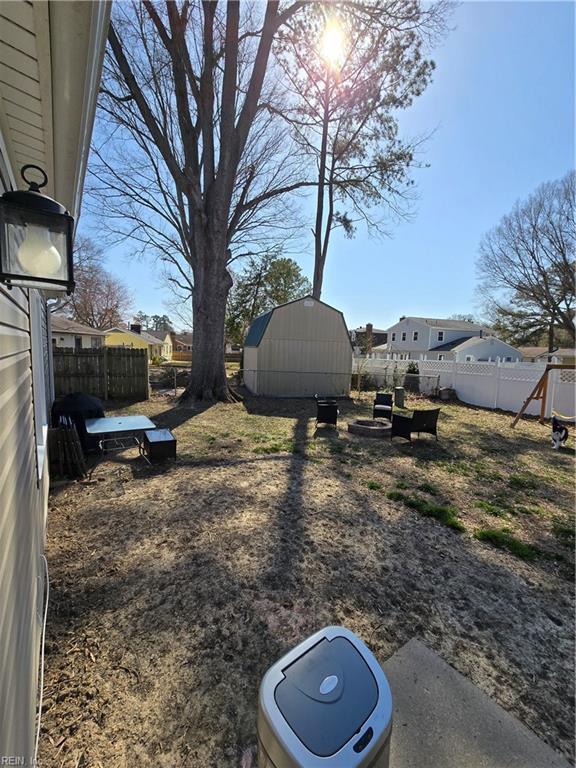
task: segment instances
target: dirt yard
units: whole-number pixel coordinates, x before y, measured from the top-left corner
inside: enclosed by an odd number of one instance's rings
[[[147,414],[159,424],[171,427],[178,439],[178,462],[150,469],[133,452],[95,463],[90,482],[55,486],[50,501],[47,552],[52,582],[47,634],[45,698],[40,755],[42,768],[185,768],[244,768],[253,767],[258,685],[267,667],[302,638],[329,623],[343,624],[362,636],[382,662],[412,637],[419,638],[558,751],[573,757],[573,564],[573,445],[557,453],[550,446],[549,429],[531,420],[510,429],[511,416],[459,405],[443,405],[437,444],[430,435],[412,443],[371,440],[347,434],[345,420],[369,413],[370,395],[361,401],[341,404],[340,433],[321,429],[315,438],[313,402],[246,399],[243,403],[201,409],[178,406],[166,395],[121,411]]]

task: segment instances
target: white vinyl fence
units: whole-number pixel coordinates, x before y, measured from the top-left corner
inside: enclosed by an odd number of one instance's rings
[[[458,398],[464,402],[488,408],[518,412],[545,370],[545,364],[537,363],[472,362],[462,363],[451,361],[421,361],[417,361],[420,376],[440,376],[440,387],[450,387],[455,390]],[[576,370],[551,370],[549,377],[546,418],[554,411],[570,418],[575,416],[576,384]],[[360,358],[355,358],[353,371],[373,376],[377,386],[400,386],[410,361],[395,361]],[[531,415],[539,415],[541,402],[532,400],[526,412]]]

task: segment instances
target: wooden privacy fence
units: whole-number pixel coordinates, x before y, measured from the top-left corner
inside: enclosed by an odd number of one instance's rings
[[[192,351],[173,351],[171,359],[174,362],[191,362],[192,358]],[[225,362],[241,362],[242,353],[240,352],[226,352],[225,355]]]
[[[145,349],[104,347],[97,349],[76,350],[67,348],[53,348],[54,381],[56,397],[75,392],[83,392],[103,399],[134,400],[149,399],[148,353]]]

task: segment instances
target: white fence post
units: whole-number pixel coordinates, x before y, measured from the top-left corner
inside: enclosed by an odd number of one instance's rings
[[[497,409],[498,405],[498,400],[499,396],[500,386],[501,366],[499,358],[496,363],[495,370],[495,376],[494,399],[494,403],[493,408]]]
[[[545,416],[546,418],[550,418],[554,409],[557,381],[561,373],[561,369],[554,369],[549,372],[549,378],[551,375],[551,386],[548,393]]]
[[[457,363],[455,359],[453,362],[452,360],[452,380],[451,387],[452,389],[456,390],[456,375]]]

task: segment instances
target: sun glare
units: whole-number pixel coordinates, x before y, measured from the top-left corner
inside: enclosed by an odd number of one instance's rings
[[[322,36],[320,46],[320,52],[324,61],[330,68],[335,69],[339,68],[343,64],[345,53],[345,37],[342,29],[336,19],[328,20]]]

